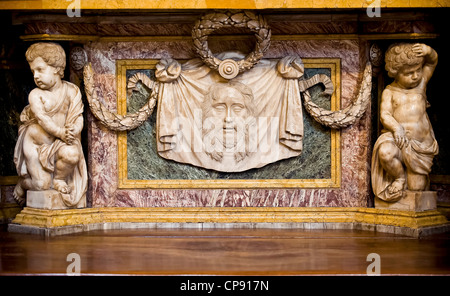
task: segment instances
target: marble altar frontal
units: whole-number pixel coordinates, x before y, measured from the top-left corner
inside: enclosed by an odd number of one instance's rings
[[[381,129],[378,101],[384,88],[392,82],[384,70],[384,55],[391,44],[418,38],[438,52],[442,51],[435,22],[425,14],[410,20],[405,12],[389,20],[363,17],[357,12],[320,12],[316,15],[278,12],[246,11],[161,12],[134,12],[98,15],[95,10],[80,18],[69,19],[47,16],[40,21],[31,21],[19,14],[16,21],[24,27],[22,39],[27,46],[42,41],[51,41],[62,45],[68,56],[68,66],[65,77],[80,88],[84,105],[85,133],[81,140],[86,159],[88,180],[86,195],[86,207],[176,207],[365,207],[375,205],[371,176],[373,147]],[[439,121],[445,106],[433,99],[441,91],[442,73],[438,65],[427,92],[432,107],[428,111],[441,152],[434,157],[429,189],[437,192],[437,202],[447,200],[447,186],[438,180],[446,180],[447,143]]]
[[[340,173],[335,163],[340,151],[335,144],[339,139],[339,133],[330,129],[326,129],[309,118],[304,121],[300,105],[299,132],[296,149],[285,148],[285,155],[281,154],[277,148],[285,146],[279,142],[275,149],[269,145],[275,145],[272,141],[278,140],[279,122],[270,122],[268,119],[273,117],[257,117],[261,120],[257,123],[264,127],[272,124],[271,129],[258,140],[266,146],[260,147],[255,142],[255,147],[248,147],[248,150],[255,149],[249,153],[258,154],[253,161],[245,162],[249,169],[242,169],[233,161],[229,167],[224,166],[224,162],[219,159],[209,167],[203,168],[199,160],[195,163],[183,161],[182,155],[195,153],[191,147],[178,147],[171,149],[165,149],[160,139],[167,137],[157,133],[157,113],[152,115],[148,122],[135,130],[127,132],[126,139],[120,149],[127,153],[127,159],[122,160],[127,169],[127,175],[124,182],[129,182],[133,180],[169,180],[178,179],[182,180],[221,179],[294,179],[298,187],[299,179],[331,179]],[[323,60],[315,64],[324,68],[312,68],[306,63],[305,76],[310,77],[320,73],[335,80],[339,80],[339,60],[331,59],[327,61]],[[148,90],[143,86],[138,86],[137,91],[130,92],[125,103],[128,112],[134,112],[142,106],[148,96]],[[329,109],[333,106],[338,106],[339,100],[336,96],[332,98],[321,94],[321,86],[316,86],[311,91],[316,102],[325,108]],[[202,130],[193,130],[193,126],[185,117],[181,117],[190,128],[186,133],[176,136],[181,141],[185,141],[193,135],[202,135]],[[210,156],[206,152],[201,160],[208,164]],[[197,147],[194,144],[193,148],[198,149],[197,154],[203,153],[204,145]],[[201,116],[202,109],[198,108],[198,118],[192,117],[203,123]],[[136,70],[128,70],[130,77],[136,76]],[[173,154],[177,154],[172,160],[180,159],[180,161],[166,161]],[[143,70],[150,76],[154,75],[154,70]],[[315,150],[320,155],[312,158],[307,155],[313,155]],[[279,161],[275,158],[289,158],[289,161]],[[253,135],[258,135],[256,127],[249,127],[254,129]],[[254,165],[257,160],[261,162]],[[202,143],[201,138],[197,143]],[[158,109],[159,115],[162,109]],[[174,121],[169,119],[169,123]],[[159,151],[157,155],[154,151]],[[303,128],[304,123],[307,127]],[[306,130],[307,134],[302,133]],[[186,145],[191,143],[182,143]]]
[[[57,234],[108,227],[159,227],[160,223],[187,223],[188,227],[231,227],[277,227],[366,229],[418,236],[448,229],[450,149],[446,122],[449,104],[444,98],[449,60],[445,54],[447,5],[437,1],[417,1],[406,7],[402,1],[391,1],[381,9],[381,16],[374,15],[357,1],[323,1],[319,3],[283,3],[283,10],[275,0],[247,8],[248,3],[219,2],[214,7],[230,6],[229,10],[212,10],[209,3],[171,3],[169,8],[157,2],[118,1],[113,9],[104,10],[107,1],[99,0],[94,3],[80,2],[80,14],[68,13],[65,1],[42,2],[39,8],[9,0],[0,9],[8,23],[0,54],[1,120],[4,156],[0,166],[1,212],[0,221],[14,221],[11,228]],[[40,60],[25,59],[27,48],[54,44],[65,52],[66,67],[44,60],[49,67],[36,67]],[[42,143],[30,150],[22,138],[41,127],[34,140],[47,140],[46,146],[56,147],[50,155]],[[53,116],[52,106],[60,118],[57,125],[41,118]],[[35,77],[43,68],[50,69],[43,78]],[[30,157],[29,151],[37,151],[43,160]],[[62,123],[73,112],[75,121]],[[69,106],[70,114],[60,112]],[[35,106],[44,105],[45,113]],[[40,170],[30,169],[37,163]],[[56,81],[55,88],[46,86]]]
[[[275,150],[276,157],[268,155],[262,158],[245,155],[247,166],[241,166],[233,155],[223,166],[206,152],[200,157],[185,157],[186,149],[180,146],[179,150],[167,149],[179,130],[171,131],[173,120],[164,121],[163,107],[174,113],[192,106],[167,104],[168,96],[163,92],[169,87],[178,87],[172,93],[185,93],[188,88],[197,89],[199,100],[208,97],[208,91],[214,92],[209,81],[216,79],[216,83],[225,83],[229,80],[213,73],[203,81],[198,80],[199,75],[214,71],[204,66],[202,71],[201,61],[192,59],[195,55],[189,40],[156,42],[93,42],[84,46],[91,65],[89,76],[95,86],[96,95],[102,104],[105,112],[117,110],[117,117],[123,121],[127,114],[144,110],[153,85],[148,81],[155,81],[160,61],[171,59],[179,63],[171,69],[180,68],[180,73],[172,77],[181,81],[160,83],[152,114],[135,130],[114,132],[109,130],[95,119],[91,117],[89,133],[92,140],[89,148],[92,152],[90,161],[92,206],[159,206],[164,207],[227,206],[276,206],[280,207],[317,206],[362,206],[367,204],[366,196],[369,191],[369,147],[356,144],[360,141],[369,141],[370,116],[364,116],[342,130],[328,127],[313,118],[323,111],[305,110],[298,90],[292,102],[298,101],[297,110],[288,107],[295,116],[290,118],[287,113],[277,113],[277,124],[273,126],[277,136],[267,138],[286,151],[284,155]],[[274,75],[279,75],[276,66],[280,60],[288,56],[298,57],[302,64],[301,74],[297,74],[296,81],[320,77],[323,81],[319,84],[308,86],[308,94],[317,109],[336,111],[352,105],[363,85],[366,62],[361,54],[357,40],[312,40],[282,41],[272,40],[262,59],[247,72],[239,75],[231,81],[246,82],[253,72],[274,71]],[[235,51],[246,52],[250,51],[245,40],[233,42],[234,51],[230,52],[225,43],[210,42],[215,52],[225,52],[217,57],[221,60],[233,59],[242,60],[245,56]],[[280,120],[284,116],[297,132],[287,146],[279,141]],[[262,96],[267,93],[264,87],[260,88],[247,84],[258,103],[251,107],[261,114],[267,106],[260,103]],[[196,83],[205,85],[194,87],[186,74],[197,78]],[[280,112],[286,105],[281,104],[269,112]],[[195,122],[195,112],[191,110],[192,117],[190,122]],[[277,87],[281,97],[284,88]],[[370,109],[365,105],[364,111],[370,114]],[[196,132],[191,130],[187,134],[194,136]],[[202,110],[202,104],[198,103],[197,110]],[[269,154],[274,149],[266,149]],[[189,154],[195,150],[190,147]]]

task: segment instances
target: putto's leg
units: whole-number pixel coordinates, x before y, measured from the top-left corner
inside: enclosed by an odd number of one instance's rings
[[[387,142],[380,145],[379,151],[379,155],[381,164],[388,174],[392,176],[396,179],[401,178],[405,179],[405,170],[402,163],[400,159],[400,155],[401,151],[394,143]]]
[[[57,154],[57,160],[55,164],[55,168],[53,184],[54,189],[62,193],[68,194],[73,190],[67,183],[67,177],[73,172],[75,165],[79,162],[80,156],[77,146],[71,146],[67,145],[60,148]]]
[[[23,143],[23,151],[29,177],[24,179],[21,185],[22,189],[41,191],[50,189],[52,178],[51,173],[45,170],[42,166],[39,160],[39,145],[52,143],[53,138],[46,133],[39,125],[33,124],[28,127]],[[17,193],[20,193],[20,188],[18,188]]]
[[[428,189],[429,185],[429,179],[427,175],[423,175],[414,173],[409,170],[407,172],[407,182],[408,188],[409,190],[418,191],[423,191]]]
[[[38,152],[38,146],[34,145],[24,145],[25,160],[27,166],[27,170],[31,178],[26,178],[22,184],[22,188],[32,190],[40,191],[44,190],[48,190],[51,186],[51,174],[43,169],[39,161]]]
[[[393,143],[387,142],[380,145],[379,152],[380,162],[382,166],[388,174],[394,178],[394,181],[388,186],[387,190],[390,196],[390,199],[393,200],[400,198],[403,194],[406,182],[406,173],[403,165],[401,161],[401,150]]]
[[[24,183],[24,178],[19,178],[19,180],[13,192],[13,197],[20,206],[24,205],[26,199],[25,198],[25,193],[27,188],[25,188]],[[31,183],[31,179],[29,178],[28,177],[29,183]]]

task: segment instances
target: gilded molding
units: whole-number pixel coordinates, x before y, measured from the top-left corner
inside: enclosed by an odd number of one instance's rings
[[[59,227],[111,223],[314,223],[333,224],[346,223],[356,225],[383,225],[389,227],[400,227],[415,230],[428,227],[443,226],[449,226],[448,220],[439,211],[426,211],[422,212],[402,211],[356,207],[289,208],[283,207],[276,207],[220,208],[216,207],[208,208],[201,207],[183,208],[126,208],[116,207],[57,210],[45,210],[25,207],[12,223],[28,226],[51,229]]]

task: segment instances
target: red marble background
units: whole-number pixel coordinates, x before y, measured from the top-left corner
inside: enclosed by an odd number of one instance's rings
[[[367,207],[371,202],[370,171],[371,141],[370,137],[371,123],[370,107],[361,120],[353,126],[343,129],[341,133],[341,188],[327,189],[257,189],[253,190],[233,189],[222,190],[194,189],[162,189],[156,190],[142,189],[128,190],[118,189],[117,136],[115,132],[111,132],[90,115],[89,120],[89,153],[88,157],[89,177],[89,201],[93,207],[117,206],[126,207],[321,207],[325,206],[342,207]],[[99,96],[104,104],[111,110],[116,110],[116,101],[115,61],[121,59],[159,59],[163,58],[188,59],[196,57],[190,40],[184,41],[160,42],[92,42],[84,46],[96,74],[95,79]],[[341,103],[343,109],[356,97],[366,61],[366,43],[356,40],[318,40],[278,41],[274,40],[264,58],[281,58],[287,55],[296,55],[302,58],[341,58]],[[215,53],[233,48],[248,52],[252,45],[245,41],[231,41],[229,42],[211,42],[210,47]]]

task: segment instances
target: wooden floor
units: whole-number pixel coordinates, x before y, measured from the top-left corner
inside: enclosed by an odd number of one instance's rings
[[[376,253],[380,255],[382,274],[431,274],[450,275],[450,233],[420,239],[369,232],[350,230],[314,230],[246,229],[212,230],[166,229],[122,230],[96,231],[46,238],[37,235],[0,232],[0,274],[65,274],[68,266],[67,256],[71,253],[77,253],[80,257],[81,274],[137,274],[170,275],[202,274],[209,275],[258,275],[337,274],[365,274],[369,263],[367,257],[369,253]]]

